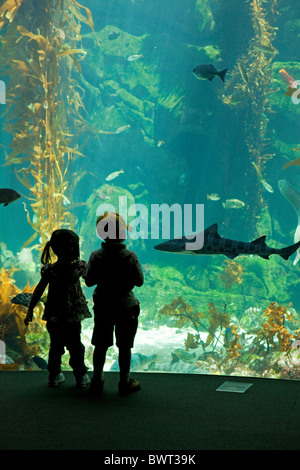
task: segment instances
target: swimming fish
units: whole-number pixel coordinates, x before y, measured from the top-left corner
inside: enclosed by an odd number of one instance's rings
[[[20,294],[19,294],[12,299],[11,298],[11,303],[28,307],[30,303],[32,297],[32,293],[22,293]]]
[[[298,224],[294,236],[294,243],[297,243],[300,239],[300,193],[294,188],[290,184],[287,180],[280,180],[278,183],[278,187],[281,193],[290,203],[296,212]],[[295,258],[292,264],[296,265],[300,258],[300,250],[298,250]]]
[[[283,69],[282,68],[279,72],[280,77],[281,79],[286,85],[291,86],[294,81],[294,78],[293,78]]]
[[[243,86],[243,89],[235,89],[232,94],[230,100],[230,105],[236,106],[244,103],[248,95],[248,87],[246,90]]]
[[[291,166],[300,166],[300,157],[294,160],[290,161],[283,166],[282,169],[285,169]]]
[[[185,236],[167,241],[153,247],[159,251],[183,254],[202,255],[212,255],[221,254],[231,259],[233,259],[240,255],[256,255],[268,260],[270,255],[277,254],[286,260],[300,247],[300,241],[293,245],[278,249],[267,246],[265,242],[266,236],[263,236],[251,242],[245,242],[222,238],[218,233],[218,224],[214,224],[203,231],[201,234],[198,234],[193,237],[185,237]],[[203,246],[199,249],[188,249],[189,245],[193,244],[197,245],[196,240],[200,238],[203,238]]]
[[[21,195],[16,191],[12,189],[8,188],[0,188],[0,204],[4,203],[4,206],[6,206],[21,197]]]
[[[35,364],[42,370],[47,370],[48,364],[44,359],[38,356],[33,356],[32,358]]]
[[[242,63],[240,62],[242,61],[238,61],[238,66],[240,74],[242,77],[245,83],[248,84],[248,77],[244,67]]]
[[[28,307],[32,298],[33,294],[31,293],[19,293],[21,294],[17,294],[12,300],[11,298],[11,303],[18,305],[22,305],[26,307]],[[41,302],[45,303],[47,299],[47,294],[40,299]]]
[[[226,347],[230,347],[230,343],[235,339],[235,336],[234,336],[231,328],[230,327],[226,327],[224,334],[224,342],[226,346]]]
[[[274,54],[278,52],[276,49],[262,44],[258,45],[254,45],[253,48],[261,52],[263,52],[269,54]]]
[[[115,134],[119,134],[123,132],[131,127],[128,123],[127,125],[122,126],[118,128],[115,132]]]
[[[208,195],[210,194],[207,194],[207,199],[209,200],[216,201],[220,200],[220,196],[216,193],[211,193],[213,194]]]
[[[108,35],[108,39],[110,40],[113,40],[117,39],[120,35],[120,33],[116,31],[112,31],[114,32],[110,32]]]
[[[274,190],[270,184],[265,181],[262,177],[262,176],[261,172],[259,168],[256,164],[255,162],[251,162],[253,165],[256,171],[259,181],[266,190],[271,193],[274,193]]]
[[[127,61],[129,61],[129,62],[137,60],[143,57],[143,55],[141,54],[133,54],[135,55],[131,55],[127,57]]]
[[[223,207],[227,209],[237,209],[241,208],[245,206],[245,204],[243,201],[236,199],[228,199],[224,202],[226,203],[222,203]]]
[[[195,365],[190,363],[187,363],[179,359],[175,361],[173,359],[173,355],[171,355],[171,361],[164,363],[156,362],[152,362],[148,367],[147,371],[153,371],[173,373],[189,374],[206,373],[207,371],[202,370]]]
[[[202,80],[207,80],[212,81],[215,76],[219,76],[222,81],[224,82],[226,73],[228,69],[227,68],[221,71],[217,71],[215,67],[211,64],[201,64],[203,65],[199,65],[193,69],[193,73],[197,79]]]
[[[52,29],[54,31],[55,31],[56,36],[63,40],[64,40],[66,36],[65,37],[65,33],[62,29],[55,27],[53,24]]]
[[[261,183],[266,190],[267,191],[271,193],[274,193],[274,190],[270,184],[268,183],[263,179],[262,178]]]
[[[133,370],[144,370],[148,364],[149,364],[156,360],[156,355],[154,354],[150,355],[146,355],[139,353],[133,353],[131,357],[131,362],[130,369]],[[119,371],[119,365],[118,361],[115,361],[110,368],[111,371]]]
[[[284,95],[289,96],[293,96],[293,95],[297,90],[297,88],[294,88],[289,86],[287,90],[284,94]]]
[[[105,179],[106,181],[110,181],[116,178],[122,173],[123,173],[125,172],[121,169],[122,170],[116,171],[108,175]]]

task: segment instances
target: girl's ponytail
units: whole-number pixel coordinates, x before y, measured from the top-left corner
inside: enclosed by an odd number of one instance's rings
[[[41,262],[43,265],[48,264],[51,262],[51,254],[50,249],[51,251],[51,246],[50,241],[48,241],[45,246],[43,252],[41,256]]]

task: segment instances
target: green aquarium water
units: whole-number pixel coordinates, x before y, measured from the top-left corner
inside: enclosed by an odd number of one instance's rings
[[[300,239],[300,67],[299,59],[300,5],[297,0],[12,0],[0,0],[0,127],[0,370],[34,371],[47,368],[49,338],[43,318],[47,292],[34,310],[35,321],[25,327],[28,300],[40,278],[42,250],[56,228],[72,228],[80,237],[81,259],[86,260],[102,244],[96,233],[96,220],[106,209],[118,211],[132,227],[125,242],[128,248],[135,251],[143,268],[145,283],[133,291],[140,302],[139,325],[132,354],[132,371],[190,374],[213,374],[299,380],[300,376],[300,251],[297,244]],[[92,370],[93,289],[81,282],[92,316],[82,322],[82,338],[87,366]],[[113,345],[108,351],[105,370],[117,370],[118,349]],[[63,369],[70,370],[68,352],[63,357]]]

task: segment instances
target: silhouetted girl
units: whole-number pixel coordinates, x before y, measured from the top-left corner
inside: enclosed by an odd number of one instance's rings
[[[77,386],[84,387],[90,382],[84,360],[85,348],[81,341],[81,321],[85,318],[91,317],[83,291],[80,284],[80,278],[84,272],[86,267],[85,261],[80,260],[79,238],[72,230],[62,229],[53,232],[50,241],[46,244],[41,257],[42,266],[41,273],[41,279],[34,290],[25,321],[25,325],[32,321],[34,308],[42,296],[47,286],[49,286],[43,319],[47,322],[47,327],[50,337],[50,346],[48,364],[49,377],[48,386],[55,386],[64,381],[64,376],[61,371],[61,358],[65,351],[65,346],[70,352],[70,365],[76,378]],[[57,261],[52,264],[53,252],[57,257]]]

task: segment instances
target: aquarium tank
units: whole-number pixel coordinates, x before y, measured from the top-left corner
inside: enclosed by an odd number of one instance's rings
[[[131,370],[150,373],[209,374],[300,380],[300,126],[300,65],[299,60],[300,4],[296,0],[0,0],[0,165],[0,371],[36,371],[47,368],[49,340],[43,315],[47,292],[34,309],[34,321],[26,326],[24,320],[32,293],[40,278],[42,251],[52,232],[59,228],[72,228],[80,237],[81,259],[88,261],[90,254],[102,245],[96,231],[96,218],[106,210],[118,211],[132,227],[125,241],[127,247],[136,252],[144,273],[144,285],[133,290],[140,302],[139,325],[132,354]],[[82,285],[92,316],[81,323],[87,367],[92,371],[93,287],[87,287],[82,279]],[[105,370],[117,370],[118,349],[113,345],[108,351]],[[70,369],[67,350],[63,360],[64,370]]]

